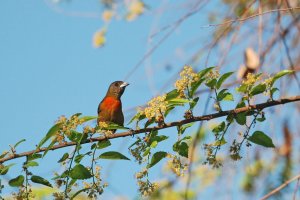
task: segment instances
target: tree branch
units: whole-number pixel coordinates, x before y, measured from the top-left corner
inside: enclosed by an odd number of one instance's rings
[[[300,174],[298,174],[298,175],[287,181],[278,187],[273,190],[269,193],[260,199],[261,200],[265,200],[269,198],[271,196],[278,192],[292,182],[296,180],[299,180],[300,178]]]
[[[157,126],[141,129],[124,132],[119,133],[101,137],[94,138],[90,138],[89,140],[82,142],[82,144],[91,143],[111,139],[130,136],[139,134],[168,128],[178,126],[189,123],[199,121],[207,121],[212,119],[230,115],[231,114],[236,115],[236,114],[252,110],[261,110],[265,108],[274,106],[291,102],[300,101],[300,95],[297,96],[289,97],[271,101],[263,103],[239,108],[220,112],[196,117],[189,119],[184,119],[184,120],[167,123],[161,126]],[[37,153],[43,152],[47,150],[47,146],[42,148],[17,154],[17,153],[0,159],[0,164],[10,160],[31,155]],[[67,143],[59,144],[54,146],[49,150],[54,150],[70,146],[73,146],[77,144],[76,142],[65,142]]]

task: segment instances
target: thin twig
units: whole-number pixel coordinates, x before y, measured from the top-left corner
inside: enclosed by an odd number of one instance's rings
[[[300,178],[300,174],[287,181],[275,189],[273,190],[269,193],[261,198],[260,200],[265,200],[272,196],[273,195],[281,190],[289,184],[294,181],[299,179]]]
[[[232,20],[229,20],[222,23],[215,24],[211,24],[199,27],[201,28],[205,28],[221,26],[229,24],[232,24],[236,22],[243,22],[250,19],[263,15],[275,12],[285,12],[287,11],[300,9],[300,7],[289,7],[291,8],[277,9],[269,10],[264,12],[255,14],[244,18],[240,18]]]

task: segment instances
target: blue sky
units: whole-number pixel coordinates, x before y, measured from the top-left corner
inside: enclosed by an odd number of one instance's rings
[[[94,32],[101,28],[103,24],[100,18],[71,17],[54,11],[43,1],[31,0],[24,1],[10,0],[0,2],[0,23],[1,27],[0,36],[0,85],[1,101],[0,151],[8,149],[8,144],[14,144],[21,139],[27,139],[17,150],[19,152],[33,149],[59,116],[64,115],[69,116],[80,111],[84,115],[96,115],[97,107],[106,92],[108,85],[115,80],[123,80],[129,72],[138,62],[149,49],[147,38],[151,30],[170,24],[187,12],[187,9],[175,9],[175,12],[167,12],[156,21],[153,13],[147,13],[137,20],[129,23],[122,21],[115,21],[108,26],[107,43],[104,48],[96,49],[92,47],[92,39]],[[130,84],[123,97],[123,103],[124,111],[138,105],[142,105],[152,97],[160,93],[166,92],[171,86],[162,91],[159,89],[185,64],[189,64],[186,58],[200,46],[205,45],[205,39],[197,47],[197,42],[190,44],[190,48],[178,48],[187,43],[187,38],[210,38],[213,30],[207,29],[197,30],[196,28],[209,23],[204,16],[206,9],[185,21],[152,56],[133,73],[128,80]],[[100,165],[111,170],[108,180],[115,189],[114,191],[107,189],[106,195],[122,195],[135,196],[137,187],[133,178],[134,173],[140,169],[135,162],[117,161],[111,166],[111,161],[104,161]],[[65,11],[74,11],[100,13],[101,8],[97,1],[73,2],[59,4]],[[54,170],[59,170],[59,166],[55,163],[64,151],[50,152],[47,157],[41,161],[41,168],[32,171],[47,176],[52,175]],[[121,138],[113,141],[113,146],[109,148],[116,150],[121,149],[124,154],[128,155],[127,146],[134,140]],[[147,4],[153,8],[164,5],[164,0],[160,3]],[[209,60],[209,65],[215,65],[219,62],[216,57]],[[159,35],[154,39],[152,46],[163,36]],[[13,171],[20,174],[21,168],[14,167]],[[129,114],[125,114],[125,121],[129,121]],[[229,65],[224,70],[228,71],[233,67]],[[243,59],[242,53],[238,61]],[[202,65],[206,60],[201,60]],[[166,66],[171,66],[169,71]]]

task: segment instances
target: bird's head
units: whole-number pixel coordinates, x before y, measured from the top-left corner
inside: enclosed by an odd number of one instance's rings
[[[124,93],[125,89],[129,84],[129,83],[122,81],[116,81],[112,83],[111,84],[107,92],[107,96],[111,96],[119,99],[122,95]]]

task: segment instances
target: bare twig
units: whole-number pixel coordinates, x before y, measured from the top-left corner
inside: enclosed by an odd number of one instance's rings
[[[141,129],[124,132],[119,133],[110,135],[103,137],[91,138],[88,140],[82,142],[81,144],[91,143],[100,141],[104,141],[110,139],[118,138],[122,137],[126,137],[152,131],[164,129],[172,127],[183,126],[181,125],[185,124],[198,121],[207,121],[212,119],[221,117],[226,116],[231,114],[236,115],[236,114],[253,110],[261,110],[265,108],[274,106],[291,102],[300,101],[300,95],[297,96],[289,97],[271,101],[259,104],[247,106],[235,109],[220,112],[201,116],[194,117],[190,119],[186,119],[178,121],[167,123],[161,126],[157,126]],[[10,160],[46,151],[47,147],[42,148],[38,149],[17,154],[17,153],[4,158],[0,159],[0,164]],[[73,142],[67,142],[53,146],[50,150],[54,150],[70,146],[74,146],[79,143]]]
[[[232,20],[229,20],[222,23],[215,24],[211,24],[199,27],[202,28],[207,28],[212,27],[221,26],[229,24],[232,24],[236,22],[243,22],[256,17],[267,14],[275,12],[285,12],[287,11],[300,9],[300,7],[289,7],[291,8],[277,9],[269,10],[264,12],[255,14],[244,18],[240,18]]]
[[[281,190],[289,184],[294,181],[299,179],[300,178],[300,174],[287,181],[275,189],[273,190],[269,193],[260,199],[261,200],[265,200],[272,196],[273,195]]]

